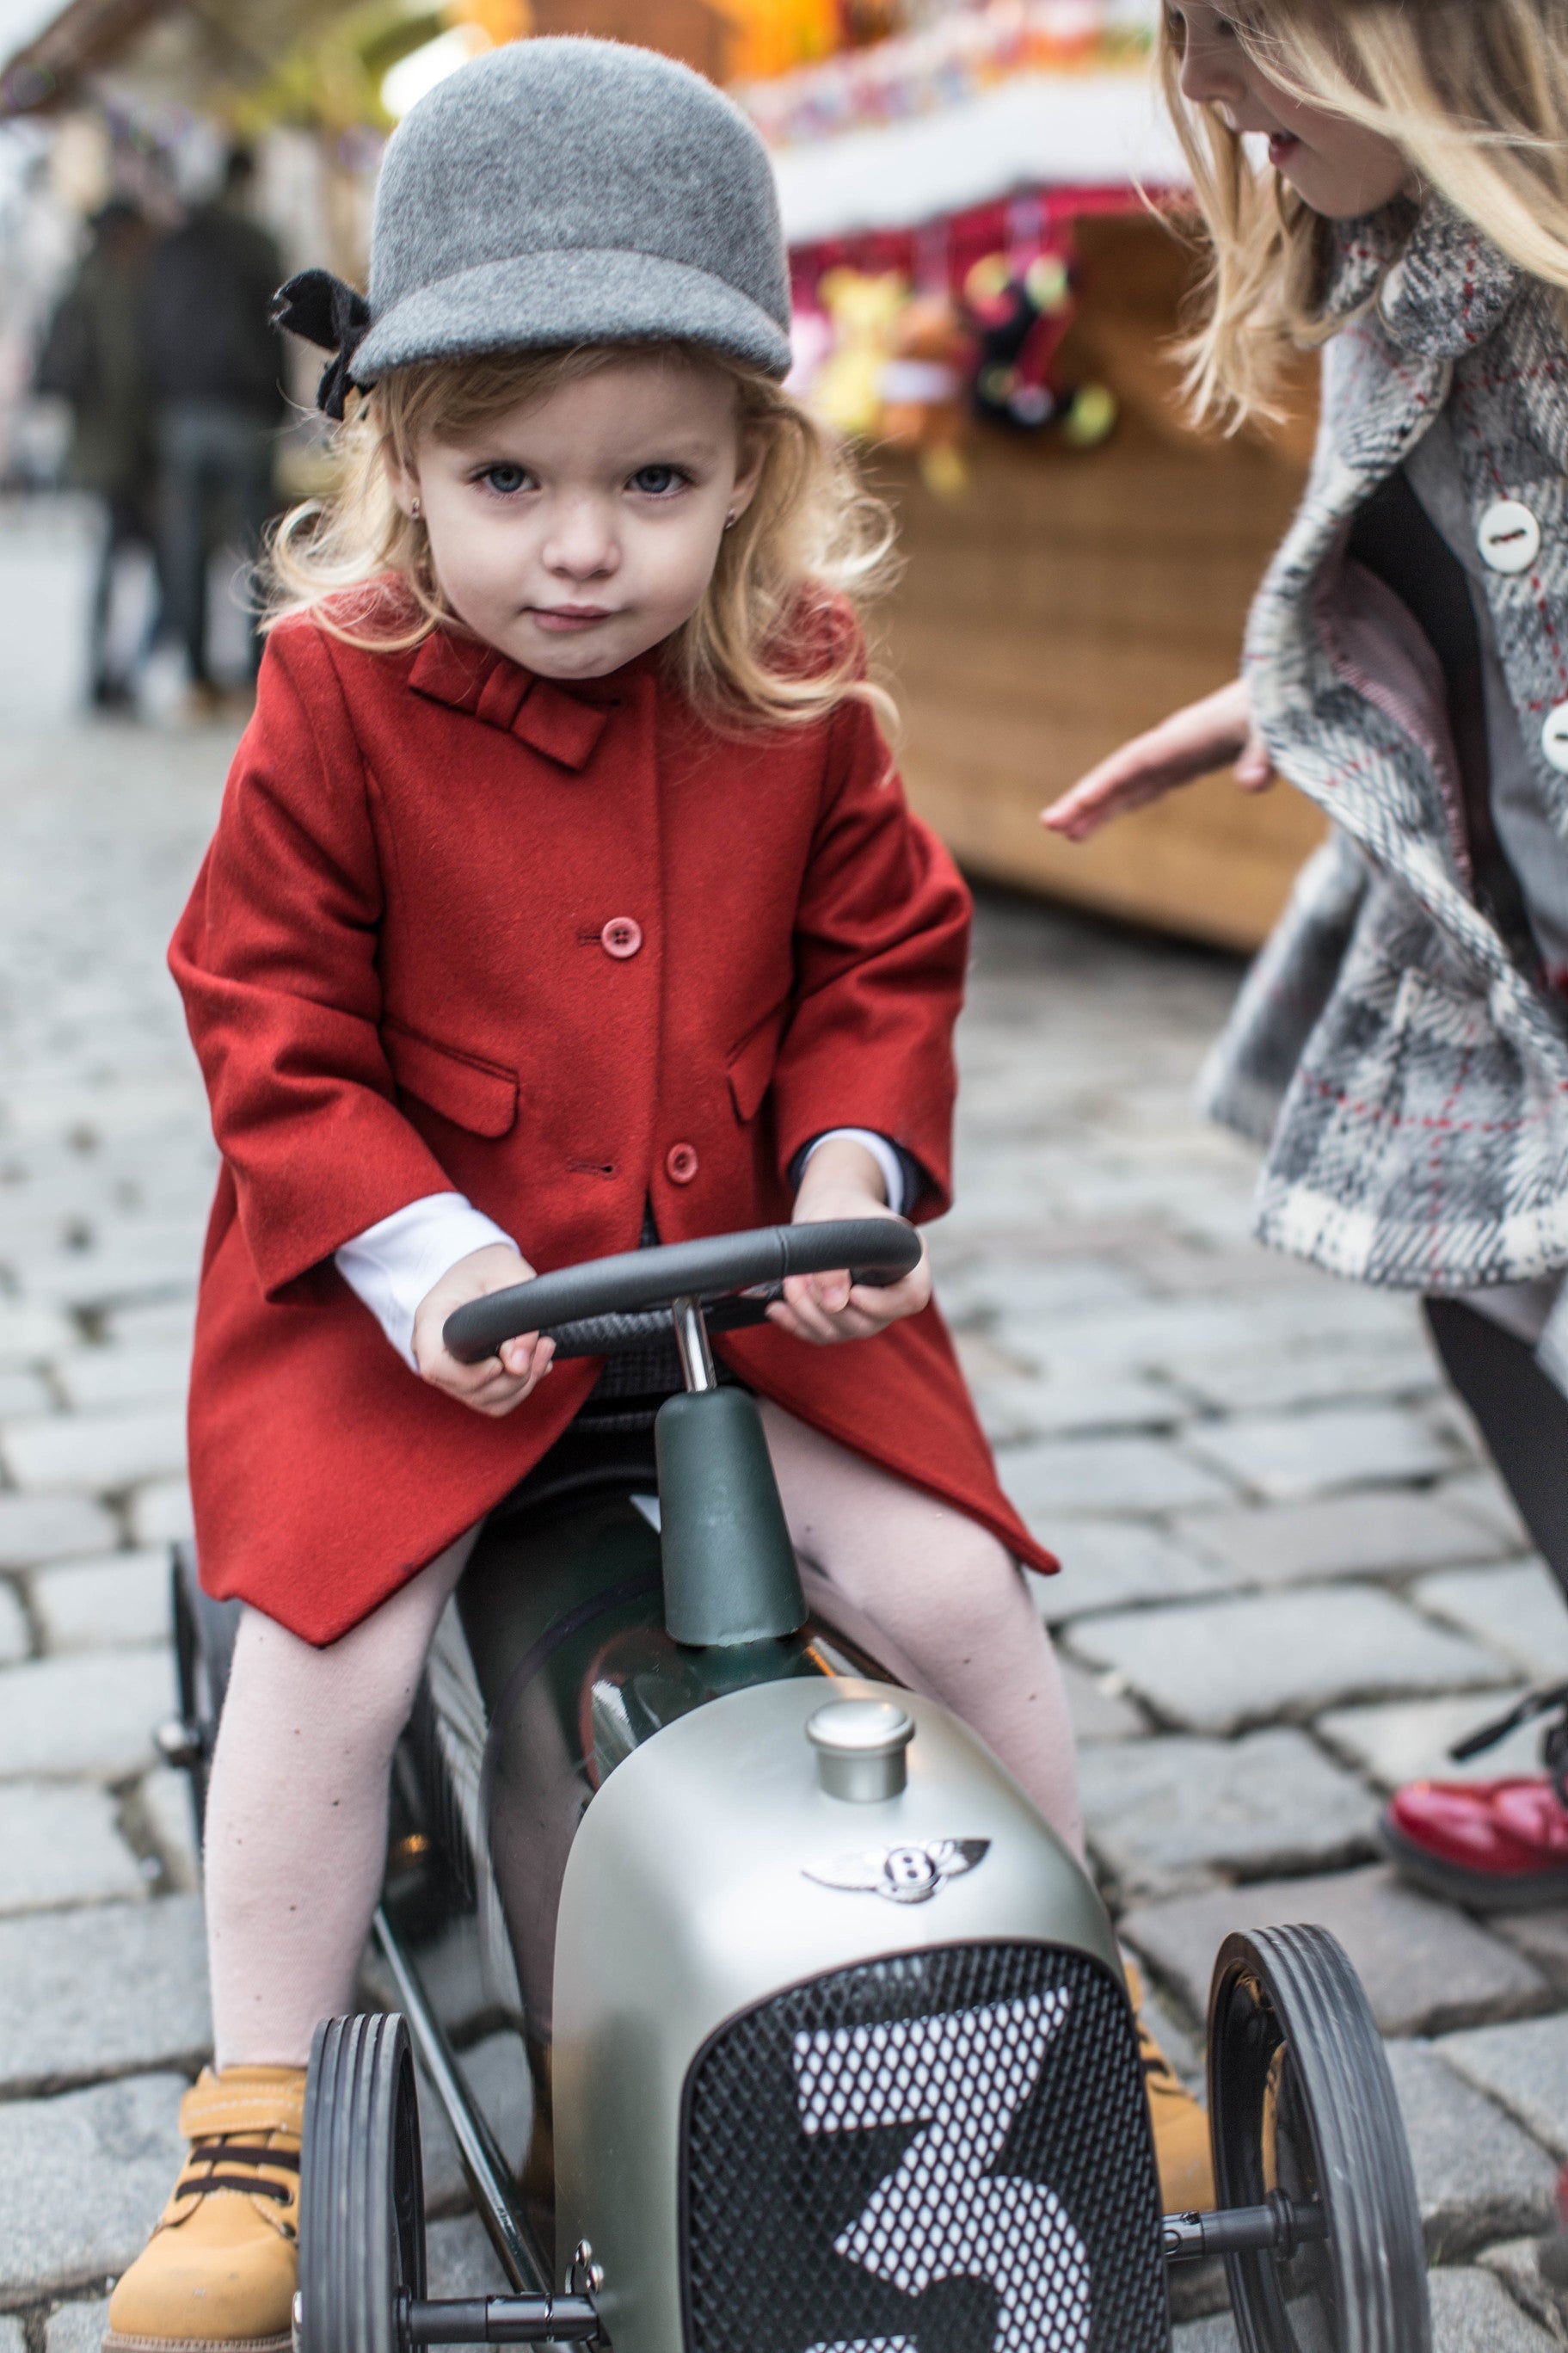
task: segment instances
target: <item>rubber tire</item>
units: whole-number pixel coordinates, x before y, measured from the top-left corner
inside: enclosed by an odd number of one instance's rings
[[[307,2080],[302,2132],[299,2308],[295,2353],[405,2353],[397,2310],[400,2295],[422,2298],[426,2290],[426,2236],[417,2097],[409,2033],[402,2016],[388,2012],[324,2020],[315,2031]]]
[[[1231,1934],[1219,1951],[1212,1981],[1208,2025],[1208,2091],[1217,2205],[1259,2204],[1272,2185],[1265,2174],[1265,2097],[1271,2064],[1284,2088],[1288,2153],[1305,2158],[1329,2220],[1327,2243],[1297,2258],[1294,2277],[1314,2269],[1324,2288],[1327,2331],[1299,2334],[1288,2316],[1280,2263],[1271,2253],[1226,2258],[1232,2308],[1244,2353],[1431,2353],[1432,2338],[1422,2229],[1408,2146],[1382,2041],[1359,1978],[1337,1939],[1321,1926],[1291,1926]]]
[[[200,1588],[194,1546],[179,1542],[172,1550],[172,1614],[181,1720],[195,1736],[196,1752],[185,1767],[189,1778],[198,1854],[204,1841],[207,1788],[242,1609],[240,1602],[215,1600]]]

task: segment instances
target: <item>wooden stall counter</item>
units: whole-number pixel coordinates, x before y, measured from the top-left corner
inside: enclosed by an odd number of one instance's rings
[[[1254,948],[1271,927],[1303,858],[1323,835],[1321,813],[1286,786],[1244,796],[1227,775],[1185,788],[1077,848],[1041,829],[1037,812],[1120,743],[1234,677],[1247,604],[1300,496],[1310,415],[1271,442],[1196,438],[1181,423],[1169,351],[1187,259],[1155,223],[1095,223],[1078,337],[1122,404],[1121,424],[1105,447],[1079,453],[1051,438],[979,434],[966,492],[936,496],[912,468],[879,452],[871,470],[898,512],[905,572],[886,612],[888,654],[906,727],[900,760],[912,801],[971,871],[1229,947]]]

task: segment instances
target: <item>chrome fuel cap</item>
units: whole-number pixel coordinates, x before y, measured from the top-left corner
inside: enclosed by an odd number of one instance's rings
[[[867,1699],[832,1701],[816,1710],[805,1724],[806,1736],[816,1750],[819,1784],[826,1794],[851,1802],[873,1802],[899,1796],[907,1785],[906,1750],[914,1735],[914,1723],[905,1711],[890,1702]]]

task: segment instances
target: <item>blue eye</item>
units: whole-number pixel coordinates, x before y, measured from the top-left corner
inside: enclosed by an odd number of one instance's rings
[[[631,487],[646,495],[667,496],[685,484],[689,478],[678,468],[670,464],[654,463],[641,468],[631,479]]]
[[[513,495],[528,485],[530,479],[527,470],[514,464],[502,463],[487,468],[479,478],[488,488],[501,495]]]

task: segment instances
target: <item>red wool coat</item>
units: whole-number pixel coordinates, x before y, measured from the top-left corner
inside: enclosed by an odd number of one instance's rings
[[[924,1215],[948,1206],[952,1025],[961,999],[969,902],[942,846],[909,814],[869,712],[851,702],[821,725],[731,739],[699,722],[647,657],[606,679],[570,690],[532,676],[492,650],[439,633],[408,655],[360,652],[299,619],[272,635],[215,836],[171,948],[224,1159],[203,1262],[190,1412],[191,1469],[202,1577],[209,1592],[243,1598],[314,1643],[336,1639],[498,1501],[567,1426],[597,1377],[597,1360],[563,1363],[519,1409],[497,1423],[418,1382],[331,1263],[339,1245],[419,1197],[454,1187],[500,1224],[541,1271],[637,1246],[647,1198],[670,1242],[788,1219],[787,1168],[805,1142],[837,1124],[880,1129],[910,1150],[935,1181]],[[935,1308],[869,1341],[821,1351],[765,1327],[721,1342],[741,1377],[801,1419],[979,1519],[1032,1567],[1054,1567],[1007,1504]]]

